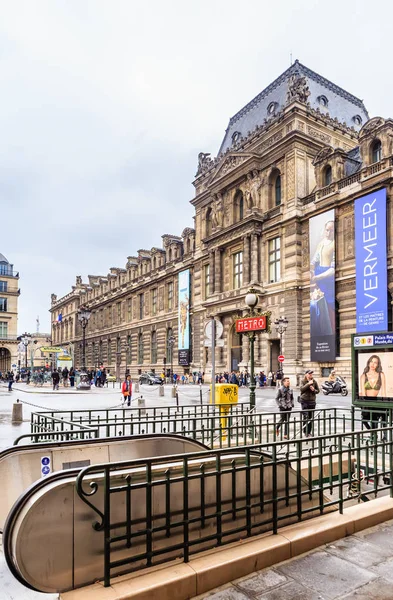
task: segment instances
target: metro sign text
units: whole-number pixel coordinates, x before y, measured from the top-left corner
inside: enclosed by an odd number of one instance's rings
[[[267,328],[267,317],[264,315],[260,315],[262,316],[254,317],[244,318],[236,320],[236,332],[240,333],[252,331],[265,331]]]

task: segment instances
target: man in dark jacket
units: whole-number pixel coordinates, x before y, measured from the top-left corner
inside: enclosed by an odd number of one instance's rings
[[[276,438],[279,434],[279,431],[282,424],[284,425],[284,438],[287,439],[288,437],[288,428],[291,411],[294,406],[293,392],[290,388],[290,381],[288,377],[285,377],[282,381],[282,386],[278,388],[275,400],[279,408],[281,415],[280,419],[276,426]]]
[[[303,432],[308,437],[312,437],[311,433],[313,426],[314,410],[316,406],[316,395],[320,390],[317,382],[313,377],[313,370],[310,369],[305,372],[305,376],[301,386],[300,385],[301,399],[301,403],[303,414]]]

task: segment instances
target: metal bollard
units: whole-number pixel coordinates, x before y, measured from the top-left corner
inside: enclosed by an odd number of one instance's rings
[[[202,384],[199,385],[200,391],[200,402],[201,406],[203,404],[202,389]]]
[[[160,385],[158,389],[159,389],[159,395],[160,397],[165,396],[165,394],[164,385]]]
[[[134,385],[135,385],[135,392],[139,392],[139,381],[136,381]]]
[[[142,397],[138,398],[138,407],[140,410],[139,412],[141,417],[146,415],[146,406],[145,399],[141,396]]]
[[[176,391],[176,387],[174,384],[172,387],[172,398],[176,398],[177,390]]]
[[[13,404],[12,415],[12,423],[19,423],[23,422],[23,406],[17,398],[17,402]]]

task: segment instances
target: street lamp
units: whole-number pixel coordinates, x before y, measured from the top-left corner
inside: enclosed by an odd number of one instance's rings
[[[79,389],[90,389],[90,379],[86,372],[86,366],[85,364],[86,360],[85,356],[86,340],[86,328],[92,312],[85,307],[80,307],[78,311],[78,319],[81,324],[82,328],[83,337],[82,338],[82,366],[81,370],[80,379]]]
[[[27,372],[27,349],[29,342],[28,334],[25,331],[25,333],[21,340],[25,348],[25,366]]]
[[[250,344],[250,401],[251,410],[255,407],[255,389],[254,364],[254,352],[255,332],[253,331],[246,334],[249,338]],[[252,287],[246,294],[245,302],[249,309],[248,316],[251,317],[255,315],[255,308],[258,303],[258,296],[256,292]]]
[[[168,348],[170,351],[171,372],[171,381],[173,384],[173,349],[175,342],[175,338],[172,334],[168,339]]]
[[[282,339],[288,325],[288,320],[284,317],[280,317],[274,321],[274,324],[276,328],[276,330],[280,337],[280,355],[282,355]],[[279,362],[279,369],[282,375],[282,362]]]

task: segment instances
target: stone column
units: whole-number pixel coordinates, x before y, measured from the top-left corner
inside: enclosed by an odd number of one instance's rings
[[[258,243],[258,235],[254,233],[251,237],[251,282],[256,284],[259,280],[259,266]]]
[[[261,242],[259,246],[259,264],[260,268],[259,270],[260,282],[263,287],[267,281],[266,266],[267,262],[266,251],[266,243],[261,237]]]
[[[214,260],[214,252],[212,251],[210,252],[209,253],[209,277],[210,281],[209,285],[210,289],[210,295],[213,294],[214,290],[215,273],[214,266],[215,261]]]
[[[250,282],[250,240],[249,236],[245,236],[243,239],[243,284],[247,286]]]
[[[221,248],[220,250],[219,248],[215,250],[215,268],[214,285],[214,289],[215,293],[219,293],[222,291],[221,282],[222,278],[221,267]]]

